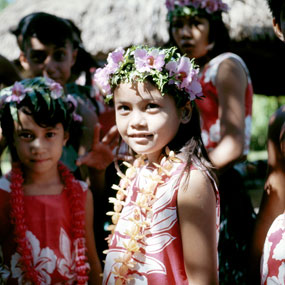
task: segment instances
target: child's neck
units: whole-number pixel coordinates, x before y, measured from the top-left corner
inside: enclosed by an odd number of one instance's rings
[[[63,188],[63,185],[57,168],[56,168],[52,170],[44,173],[35,173],[35,172],[24,169],[24,186],[23,184],[25,196],[26,195],[56,195],[61,193]]]

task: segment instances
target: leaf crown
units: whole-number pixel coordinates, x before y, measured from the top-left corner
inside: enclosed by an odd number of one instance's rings
[[[5,106],[9,105],[11,115],[14,121],[18,121],[18,109],[22,106],[21,101],[28,99],[33,106],[35,110],[40,110],[41,104],[45,104],[47,108],[50,112],[56,112],[58,105],[64,115],[64,118],[67,119],[68,117],[67,111],[72,112],[72,117],[79,116],[75,114],[76,102],[74,98],[70,95],[66,96],[62,87],[60,84],[49,78],[45,77],[37,77],[30,79],[25,79],[19,82],[15,82],[12,86],[5,88],[0,91],[0,119],[4,110]]]
[[[142,82],[148,80],[158,88],[162,95],[169,94],[173,96],[178,104],[182,101],[185,102],[189,100],[191,101],[202,96],[202,89],[198,79],[199,72],[199,68],[194,64],[194,60],[179,54],[176,47],[166,48],[157,48],[145,46],[134,46],[126,50],[119,48],[109,54],[107,60],[107,64],[102,68],[97,69],[94,78],[95,83],[99,85],[105,96],[105,101],[109,102],[113,97],[112,90],[121,83]]]
[[[168,21],[172,21],[173,17],[193,16],[199,16],[203,17],[204,16],[208,17],[209,15],[215,18],[221,18],[222,12],[227,12],[229,9],[228,5],[221,0],[167,0],[165,2],[168,12],[167,17]]]

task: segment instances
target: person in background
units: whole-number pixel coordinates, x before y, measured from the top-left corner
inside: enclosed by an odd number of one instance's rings
[[[9,284],[54,284],[64,283],[75,284],[95,284],[101,284],[101,265],[96,250],[93,229],[93,201],[92,194],[85,182],[76,180],[66,166],[59,162],[63,147],[67,143],[75,106],[72,99],[64,94],[63,88],[59,84],[49,78],[38,77],[17,82],[12,86],[1,90],[1,108],[0,112],[3,135],[7,141],[13,160],[12,171],[0,179],[0,284]]]
[[[210,160],[217,169],[219,181],[219,187],[221,198],[221,228],[219,244],[219,279],[222,284],[246,284],[247,274],[246,262],[248,259],[249,247],[255,215],[250,198],[244,188],[242,176],[237,169],[240,162],[244,162],[249,151],[252,107],[253,90],[249,73],[245,63],[238,55],[229,52],[230,40],[228,30],[222,18],[222,14],[228,11],[228,6],[220,0],[187,1],[167,0],[170,41],[169,45],[176,45],[182,53],[195,60],[200,67],[200,82],[205,96],[205,100],[197,100],[197,105],[200,112],[202,124],[202,138],[209,155]]]
[[[66,93],[72,95],[76,107],[76,121],[71,128],[70,133],[70,144],[64,148],[61,160],[74,174],[77,178],[87,182],[94,196],[94,214],[98,217],[95,221],[95,235],[99,254],[101,254],[100,244],[104,239],[101,234],[103,230],[101,224],[102,203],[101,202],[105,187],[106,169],[113,160],[112,150],[115,146],[117,141],[117,133],[116,128],[111,128],[114,124],[114,114],[110,113],[108,117],[106,118],[102,104],[98,104],[92,86],[78,84],[74,81],[82,70],[79,66],[83,64],[77,60],[83,51],[79,30],[72,21],[48,13],[38,12],[25,16],[14,30],[21,51],[19,60],[28,77],[41,76],[45,76],[54,80],[63,86]],[[97,149],[98,158],[96,167],[89,167],[84,164],[85,159],[81,158],[92,149]]]
[[[268,159],[268,165],[265,185],[261,203],[258,214],[252,243],[251,260],[251,284],[284,284],[285,278],[285,186],[285,106],[281,106],[271,117],[269,121],[267,145]],[[281,41],[285,41],[285,0],[266,0],[273,17],[273,27],[276,35]]]

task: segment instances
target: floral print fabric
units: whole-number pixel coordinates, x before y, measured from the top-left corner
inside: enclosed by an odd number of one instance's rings
[[[141,244],[141,250],[132,256],[136,262],[132,271],[128,277],[134,278],[127,284],[188,284],[187,278],[184,266],[182,246],[177,210],[177,196],[179,185],[179,179],[185,165],[182,163],[175,163],[170,176],[164,175],[162,177],[163,181],[154,193],[155,197],[155,201],[152,206],[152,210],[151,214],[144,218],[147,224],[149,221],[149,227],[146,228],[144,233],[146,237],[144,240],[145,244]],[[147,165],[139,169],[137,176],[127,190],[127,198],[109,248],[105,264],[103,284],[115,284],[115,280],[114,271],[116,271],[116,259],[123,256],[125,252],[124,244],[127,241],[126,230],[131,227],[131,223],[130,218],[135,209],[139,191],[146,185],[150,174],[154,169]],[[217,206],[216,205],[217,213],[216,218],[217,224],[217,238],[219,234],[219,195],[216,188]]]
[[[76,277],[74,272],[75,266],[75,252],[71,237],[71,216],[67,193],[67,190],[58,195],[24,196],[25,215],[28,230],[25,234],[32,251],[34,266],[39,273],[41,284],[54,284],[60,282],[67,282],[63,284],[74,284]],[[13,224],[12,226],[9,219],[10,205],[10,182],[4,177],[0,179],[0,240],[0,257],[2,254],[2,262],[0,261],[0,281],[4,282],[4,278],[10,282],[17,280],[17,284],[23,284],[23,273],[19,265],[20,256],[16,250],[16,245],[13,239]],[[85,206],[87,185],[81,182],[82,188],[82,202]]]
[[[243,60],[238,56],[232,53],[223,53],[210,61],[206,66],[201,76],[200,82],[202,86],[203,92],[206,97],[201,100],[195,100],[199,108],[202,122],[202,138],[205,145],[208,150],[211,150],[215,148],[221,139],[220,130],[220,123],[218,111],[219,109],[219,103],[216,85],[216,77],[219,66],[224,60],[230,58],[238,60],[241,64],[246,72],[248,80],[248,85],[246,90],[245,99],[245,131],[244,152],[245,156],[249,151],[250,139],[251,126],[252,106],[252,100],[253,92],[252,85],[249,73],[247,68]]]
[[[285,285],[285,213],[278,216],[272,224],[267,234],[264,246],[262,259],[261,262],[261,274],[262,284],[267,285],[280,284]]]

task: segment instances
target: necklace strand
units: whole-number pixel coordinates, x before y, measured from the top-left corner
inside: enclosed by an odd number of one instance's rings
[[[12,167],[11,176],[11,221],[15,226],[14,234],[17,245],[17,252],[21,255],[19,263],[24,274],[24,281],[31,281],[35,284],[42,284],[41,279],[36,269],[33,264],[33,260],[31,248],[28,245],[26,234],[27,230],[28,230],[25,217],[24,202],[24,197],[23,182],[24,184],[23,174],[19,163],[14,163]],[[72,236],[76,254],[75,260],[76,266],[75,270],[77,275],[77,284],[86,284],[88,280],[88,276],[89,266],[87,262],[85,240],[85,222],[84,217],[85,215],[84,208],[80,201],[82,189],[79,183],[65,166],[61,163],[58,164],[58,169],[64,185],[64,190],[68,190],[68,196],[72,218]]]
[[[147,183],[143,188],[139,188],[138,194],[135,204],[134,202],[135,208],[133,214],[128,220],[132,222],[132,226],[128,227],[124,234],[127,236],[127,240],[124,245],[126,251],[123,255],[115,260],[117,264],[114,268],[113,274],[115,275],[115,285],[127,284],[128,281],[132,280],[132,276],[129,276],[136,265],[135,257],[136,255],[144,252],[143,246],[145,237],[145,232],[150,226],[149,220],[152,216],[152,206],[156,199],[155,195],[157,187],[164,182],[163,180],[163,176],[170,176],[173,166],[173,162],[181,162],[181,160],[175,156],[174,152],[166,148],[166,153],[169,157],[163,157],[159,164],[153,163],[156,168],[152,172],[147,178]],[[109,198],[109,202],[114,204],[114,211],[108,212],[106,213],[112,217],[112,224],[108,228],[111,232],[107,239],[110,246],[113,236],[123,208],[127,194],[127,189],[131,184],[137,175],[137,170],[146,165],[146,156],[142,155],[135,160],[133,165],[126,162],[122,162],[128,167],[124,176],[118,172],[118,175],[122,178],[119,185],[113,185],[112,188],[117,191],[116,198]],[[108,253],[109,250],[105,250],[104,253]]]

